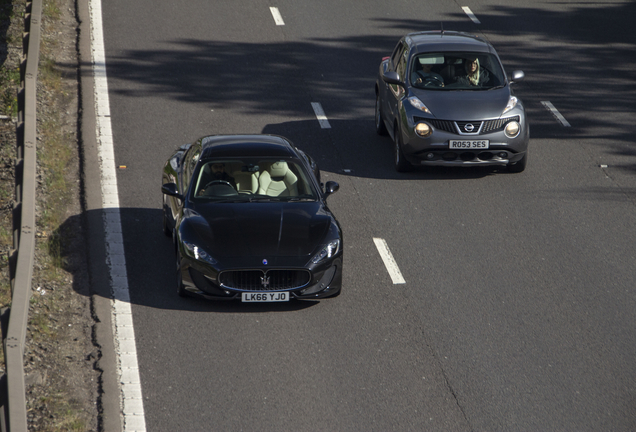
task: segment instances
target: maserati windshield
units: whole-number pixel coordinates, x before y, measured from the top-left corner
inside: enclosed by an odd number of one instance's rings
[[[192,198],[197,201],[234,202],[256,202],[316,200],[318,196],[308,174],[299,162],[291,160],[263,159],[232,159],[214,159],[202,161],[193,177]]]

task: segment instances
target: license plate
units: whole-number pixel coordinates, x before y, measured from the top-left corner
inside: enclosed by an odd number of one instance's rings
[[[284,302],[289,301],[290,296],[288,292],[273,292],[257,293],[253,293],[243,292],[242,295],[242,302]]]
[[[449,149],[489,149],[489,140],[449,140]]]

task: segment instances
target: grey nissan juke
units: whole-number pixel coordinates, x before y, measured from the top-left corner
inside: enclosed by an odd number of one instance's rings
[[[395,169],[400,172],[406,171],[413,166],[462,166],[495,165],[506,166],[510,172],[521,172],[526,168],[529,137],[529,127],[522,102],[512,93],[511,84],[523,80],[524,72],[516,70],[508,77],[493,46],[482,38],[465,33],[446,31],[426,31],[406,35],[398,43],[391,56],[382,60],[375,86],[376,99],[375,122],[377,132],[381,135],[389,134],[393,138]]]

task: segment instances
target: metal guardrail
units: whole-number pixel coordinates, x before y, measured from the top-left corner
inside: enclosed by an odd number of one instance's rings
[[[34,0],[26,3],[25,30],[23,40],[23,58],[20,68],[21,85],[18,95],[18,107],[17,144],[15,172],[15,204],[13,210],[13,249],[9,258],[9,266],[12,294],[11,308],[3,311],[3,342],[5,357],[5,373],[0,379],[0,431],[5,432],[27,432],[26,393],[24,371],[24,349],[26,337],[34,258],[36,225],[35,219],[36,181],[36,89],[39,55],[42,0]]]

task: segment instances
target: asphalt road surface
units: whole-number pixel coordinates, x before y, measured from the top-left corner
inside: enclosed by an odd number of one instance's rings
[[[126,165],[117,175],[126,261],[146,425],[149,431],[413,430],[476,431],[515,430],[636,430],[636,244],[636,154],[633,121],[636,108],[635,1],[573,2],[514,1],[488,2],[283,0],[273,4],[257,0],[223,1],[109,0],[101,5],[116,165]],[[206,134],[271,133],[286,136],[318,161],[325,180],[337,180],[342,188],[327,201],[343,227],[345,252],[342,296],[317,302],[270,304],[217,303],[177,297],[171,241],[161,233],[161,168],[173,149]],[[411,31],[439,29],[442,22],[444,29],[474,32],[493,42],[508,72],[522,68],[527,78],[514,88],[527,107],[532,131],[528,166],[523,174],[508,174],[505,169],[424,169],[401,175],[393,170],[391,139],[375,135],[373,85],[381,58],[390,54],[400,36]],[[394,284],[373,239],[384,239],[405,282]],[[330,127],[321,127],[311,103],[320,103]]]

